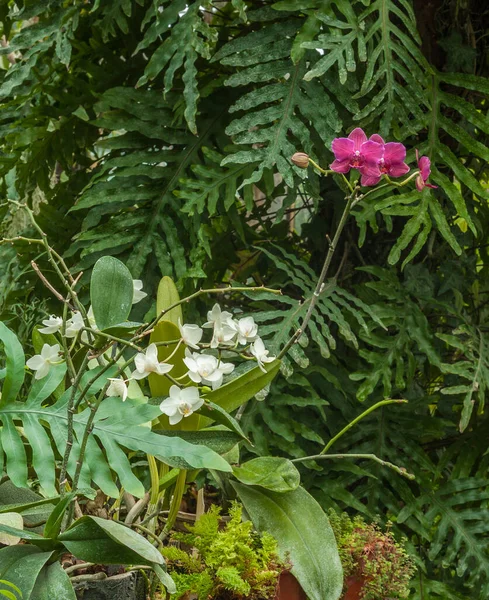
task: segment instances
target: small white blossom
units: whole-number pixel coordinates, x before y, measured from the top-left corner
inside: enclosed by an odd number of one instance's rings
[[[257,359],[258,365],[263,372],[267,372],[263,365],[274,361],[276,357],[268,356],[270,350],[266,350],[265,346],[261,338],[258,337],[252,345],[251,344],[250,350],[251,354]]]
[[[163,375],[169,372],[174,366],[163,362],[159,362],[158,357],[158,351],[156,345],[153,343],[147,347],[145,354],[139,353],[135,356],[134,361],[136,369],[132,374],[132,378],[137,380],[142,379],[151,373],[155,373],[159,375]]]
[[[223,375],[231,373],[234,369],[233,363],[224,363],[218,360],[215,356],[193,353],[186,349],[184,361],[189,370],[188,375],[191,380],[196,383],[202,383],[211,385],[212,389],[217,389],[222,385]]]
[[[127,382],[122,378],[107,378],[111,382],[106,391],[106,396],[111,397],[120,397],[123,402],[127,399],[128,393],[128,389],[126,384]]]
[[[196,387],[192,387],[180,389],[177,385],[172,385],[169,391],[169,397],[160,403],[160,410],[169,417],[169,421],[171,425],[177,424],[185,417],[189,416],[203,405],[204,401],[199,395],[199,391]]]
[[[217,348],[221,344],[227,344],[232,341],[236,334],[236,330],[229,324],[233,321],[231,313],[225,311],[221,311],[219,304],[216,303],[212,309],[207,315],[208,321],[202,326],[205,328],[213,328],[213,336],[210,345],[211,348]]]
[[[44,344],[42,348],[41,353],[32,357],[26,362],[26,366],[32,370],[36,371],[35,378],[37,380],[41,379],[47,375],[52,365],[59,364],[62,362],[59,357],[60,345],[56,344],[52,346]]]
[[[65,337],[72,338],[76,336],[80,330],[84,327],[85,323],[84,322],[83,317],[79,311],[72,312],[72,318],[66,321]]]
[[[137,303],[144,299],[147,295],[147,293],[142,291],[143,285],[143,284],[142,280],[133,280],[133,297],[132,304],[136,304]]]
[[[42,334],[54,334],[59,332],[63,322],[63,318],[52,315],[47,319],[43,320],[42,323],[45,327],[38,330]]]
[[[92,306],[90,306],[88,311],[87,313],[87,317],[90,328],[96,331],[98,331],[98,327],[97,327],[94,315]],[[81,340],[88,343],[90,341],[88,336],[88,332],[84,331],[81,336]]]
[[[252,316],[242,318],[237,321],[232,320],[228,321],[229,326],[237,332],[238,336],[238,342],[243,345],[247,344],[254,341],[257,337],[258,333],[258,327]]]
[[[179,319],[178,324],[183,342],[188,346],[195,349],[199,348],[198,344],[201,339],[203,334],[203,330],[197,325],[193,324],[186,324],[182,325]]]

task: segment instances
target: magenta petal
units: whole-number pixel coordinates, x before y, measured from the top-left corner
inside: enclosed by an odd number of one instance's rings
[[[388,164],[403,163],[406,157],[406,149],[404,145],[400,143],[390,142],[384,145],[384,161]]]
[[[416,178],[415,182],[417,190],[421,192],[424,188],[425,187],[425,183],[423,179],[421,174],[419,174]]]
[[[342,161],[349,160],[353,154],[355,149],[354,142],[347,138],[335,138],[332,143],[332,150],[335,155],[335,157],[338,161]]]
[[[439,187],[437,186],[432,184],[426,183],[425,182],[425,187],[428,187],[433,189],[437,189]]]
[[[361,128],[356,128],[349,134],[348,139],[354,143],[354,151],[360,151],[362,146],[367,140],[367,136]]]
[[[405,163],[399,163],[401,164],[395,163],[397,164],[393,164],[389,167],[388,174],[393,177],[400,177],[408,173],[410,169],[410,167]]]
[[[372,134],[374,135],[370,136],[369,140],[384,145],[385,143],[382,137],[378,134]]]
[[[368,141],[361,145],[361,155],[363,159],[369,166],[373,165],[377,165],[378,161],[382,159],[383,155],[383,146],[376,142]]]
[[[429,158],[425,156],[423,156],[419,158],[418,162],[418,166],[420,170],[423,180],[425,181],[427,180],[429,176],[431,171],[430,167],[431,163]]]
[[[341,173],[346,173],[350,171],[350,168],[349,159],[341,161],[339,160],[332,161],[334,162],[330,165],[330,169],[331,169],[336,172]]]
[[[374,175],[362,174],[361,181],[361,185],[365,187],[368,187],[373,186],[378,184],[381,178],[381,175],[375,176]]]

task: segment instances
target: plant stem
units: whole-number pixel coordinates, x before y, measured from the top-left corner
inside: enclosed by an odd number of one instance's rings
[[[340,432],[329,441],[320,454],[323,455],[327,452],[336,441],[346,433],[355,425],[361,420],[380,407],[392,404],[398,404],[407,403],[407,400],[401,399],[388,399],[379,402],[372,406],[362,413],[352,421],[345,426]]]
[[[286,344],[277,357],[280,359],[285,355],[293,344],[297,343],[303,333],[306,329],[315,307],[320,294],[323,290],[323,284],[327,274],[335,251],[340,237],[354,202],[355,196],[353,192],[348,198],[333,239],[329,244],[328,251],[314,292],[312,297],[306,314],[300,326]]]
[[[279,295],[282,294],[281,290],[273,289],[262,286],[248,287],[227,286],[222,288],[206,289],[201,289],[194,293],[172,304],[161,312],[154,320],[147,325],[143,331],[147,331],[153,328],[163,317],[167,313],[171,310],[185,303],[187,303],[196,298],[206,294],[219,294],[229,292],[244,292],[263,291]]]
[[[411,480],[415,480],[415,475],[411,474],[404,468],[387,461],[385,461],[373,454],[352,454],[349,453],[345,454],[327,454],[329,455],[322,454],[299,458],[290,460],[293,463],[305,462],[311,460],[334,459],[369,459],[375,461],[381,465],[392,469],[401,475]]]
[[[169,512],[166,524],[160,536],[162,540],[166,537],[173,526],[176,520],[185,489],[187,473],[187,470],[181,469],[178,474],[176,481]]]

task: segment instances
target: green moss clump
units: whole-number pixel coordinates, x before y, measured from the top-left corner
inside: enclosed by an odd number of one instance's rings
[[[349,580],[363,581],[361,600],[391,600],[405,598],[409,596],[409,583],[415,571],[414,562],[404,549],[403,545],[395,540],[388,528],[384,533],[376,524],[368,524],[359,516],[351,518],[345,513],[338,515],[334,510],[330,510],[328,516],[335,535],[343,568],[345,581],[345,593]]]
[[[220,508],[214,506],[192,526],[187,526],[189,533],[172,533],[171,543],[180,542],[196,550],[187,552],[174,545],[168,546],[162,551],[168,562],[168,570],[175,582],[177,589],[175,600],[182,598],[185,594],[192,593],[197,595],[198,600],[207,600],[211,598],[218,600],[267,600],[274,598],[279,576],[288,567],[278,558],[276,541],[266,533],[261,536],[254,532],[251,521],[242,522],[242,507],[235,502],[230,511],[230,519],[223,529],[219,528]]]

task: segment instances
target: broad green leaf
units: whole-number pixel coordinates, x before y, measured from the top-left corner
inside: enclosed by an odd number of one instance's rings
[[[339,600],[343,586],[343,572],[334,535],[326,515],[313,497],[300,486],[292,492],[280,493],[234,482],[232,483],[255,527],[261,533],[267,531],[276,538],[281,556],[292,564],[291,570],[310,600]]]
[[[300,476],[299,472],[292,462],[286,458],[276,457],[259,457],[246,462],[239,467],[233,467],[233,474],[241,483],[249,485],[256,485],[269,490],[281,493],[293,491],[298,488],[300,481]]]
[[[32,600],[77,600],[71,581],[59,562],[55,562],[45,566],[40,572],[31,596]]]
[[[38,600],[32,593],[38,577],[41,571],[52,556],[52,552],[43,552],[30,545],[18,545],[0,549],[0,579],[4,579],[13,584],[22,591],[22,600]]]
[[[90,286],[90,296],[94,317],[98,328],[102,331],[126,321],[131,310],[133,297],[133,283],[130,271],[120,260],[110,256],[104,256],[98,260],[93,269]]]
[[[22,346],[17,337],[3,322],[0,322],[0,340],[3,344],[3,350],[6,356],[6,373],[1,392],[0,407],[4,406],[15,400],[21,388],[24,381],[25,371],[25,357]]]
[[[140,563],[147,564],[164,564],[164,560],[160,552],[149,542],[143,537],[128,527],[116,522],[91,516],[84,516],[79,519],[68,529],[59,536],[59,540],[77,557],[88,562],[94,562],[98,564],[136,564]]]
[[[209,429],[210,430],[188,431],[177,431],[161,430],[156,432],[169,437],[176,437],[196,445],[195,447],[202,447],[219,455],[225,454],[230,450],[242,439],[241,435],[229,430]],[[163,461],[172,467],[189,470],[196,467],[190,463],[185,455],[179,457],[175,456],[165,458]],[[220,459],[229,467],[221,470],[232,471],[231,467],[224,458]]]

